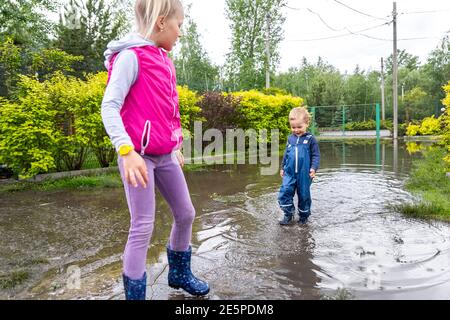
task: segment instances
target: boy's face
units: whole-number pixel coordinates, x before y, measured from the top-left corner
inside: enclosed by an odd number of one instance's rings
[[[293,135],[294,134],[298,136],[300,136],[306,133],[307,131],[308,125],[305,121],[301,120],[290,120],[290,124]]]

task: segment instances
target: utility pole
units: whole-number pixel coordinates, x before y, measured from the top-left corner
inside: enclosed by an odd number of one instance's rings
[[[384,58],[381,58],[381,82],[382,106],[382,120],[385,121],[385,87],[384,70]]]
[[[397,45],[397,4],[395,1],[393,4],[393,51],[394,49],[393,56],[393,123],[394,131],[393,136],[394,140],[398,140],[398,68]]]
[[[270,17],[268,12],[266,15],[266,21],[267,25],[266,30],[266,53],[267,57],[266,74],[266,89],[269,89],[270,87],[270,58],[271,60],[270,53]]]

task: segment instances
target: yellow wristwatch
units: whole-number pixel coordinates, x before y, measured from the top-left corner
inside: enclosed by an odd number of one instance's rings
[[[134,150],[134,147],[130,145],[121,145],[119,149],[119,152],[120,156],[124,156],[129,154],[130,152]]]

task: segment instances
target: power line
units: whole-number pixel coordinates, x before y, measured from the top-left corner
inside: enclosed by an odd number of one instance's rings
[[[350,30],[346,27],[347,28],[343,28],[349,33],[333,36],[325,37],[308,39],[290,40],[291,41],[313,41],[326,40],[331,39],[344,37],[354,35],[360,35],[374,38],[376,38],[366,35],[360,33],[363,32],[378,28],[390,24],[388,23],[384,23],[379,25],[360,30],[354,32]],[[392,41],[388,39],[383,39],[377,38],[377,40]]]
[[[308,11],[313,14],[317,16],[322,22],[326,27],[333,31],[342,31],[337,29],[336,29],[330,26],[321,16],[321,15],[314,11],[309,8],[297,8],[291,7],[287,5],[284,5],[284,7],[285,7],[292,10],[301,11],[305,10]]]
[[[360,33],[355,32],[351,32],[353,31],[347,29],[348,32],[353,35],[358,35],[366,37],[371,39],[383,41],[393,41],[389,39],[375,37]],[[382,24],[384,25],[388,25],[388,23],[384,23],[386,24]]]
[[[325,26],[327,26],[330,30],[338,32],[338,31],[342,31],[337,29],[336,29],[332,27],[317,13],[308,8],[307,9],[308,11],[318,16],[321,21],[322,21]]]
[[[416,14],[420,14],[437,13],[450,12],[450,9],[446,9],[442,10],[437,10],[423,11],[407,12],[403,12],[399,14],[401,15]]]
[[[375,16],[368,14],[353,8],[337,0],[332,0],[335,2],[353,11],[366,16],[371,17],[375,19],[387,21],[385,20],[387,19],[383,18],[375,17]]]
[[[297,8],[291,7],[287,5],[283,5],[287,8],[292,10],[301,11],[305,10],[317,16],[326,27],[331,30],[335,32],[346,31],[350,31],[347,29],[351,27],[351,26],[340,28],[342,29],[337,29],[331,26],[324,20],[320,14],[316,12],[309,8]],[[369,23],[377,20],[380,18],[376,18],[368,22]],[[354,26],[358,26],[362,24],[356,24],[358,25],[352,25]]]
[[[378,20],[388,21],[382,24],[357,31],[351,31],[349,28],[351,27],[345,27],[341,29],[336,29],[331,26],[324,20],[320,14],[314,11],[309,8],[297,8],[284,5],[284,7],[292,10],[301,11],[305,10],[317,16],[322,22],[326,27],[335,32],[346,31],[349,33],[334,36],[315,38],[308,39],[290,40],[286,41],[293,42],[302,42],[317,41],[333,39],[337,38],[346,37],[351,35],[355,35],[362,36],[367,38],[381,41],[385,41],[392,42],[394,39],[389,39],[376,37],[361,33],[363,32],[378,28],[386,25],[390,25],[393,21],[373,16],[352,8],[345,4],[337,0],[332,0],[352,10],[369,17],[375,18],[371,21]],[[418,37],[414,38],[407,38],[397,39],[397,41],[426,40],[431,39],[441,39],[436,37]],[[434,10],[432,11],[423,11],[404,13],[405,14],[425,13],[438,12],[442,12]]]

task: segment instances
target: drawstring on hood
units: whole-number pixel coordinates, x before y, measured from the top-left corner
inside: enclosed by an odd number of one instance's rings
[[[155,43],[153,41],[145,39],[144,37],[137,33],[133,32],[128,34],[119,40],[112,41],[108,44],[107,49],[104,53],[105,60],[104,65],[109,70],[111,60],[115,54],[127,49],[139,47],[149,46],[155,46]]]

